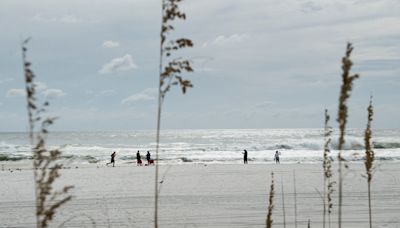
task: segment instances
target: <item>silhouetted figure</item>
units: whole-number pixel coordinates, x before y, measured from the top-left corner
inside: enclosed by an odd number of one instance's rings
[[[247,164],[248,162],[247,158],[248,156],[247,150],[245,149],[243,153],[244,155],[243,160],[244,158],[244,164]]]
[[[137,163],[138,167],[140,165],[141,166],[142,165],[141,156],[139,150],[138,150],[136,154]]]
[[[106,167],[107,165],[112,163],[114,168],[115,164],[115,160],[116,152],[114,151],[111,155],[111,161],[108,163],[106,163]]]
[[[147,165],[150,165],[151,155],[149,151],[147,151],[146,157],[147,163]]]
[[[274,159],[276,162],[276,164],[280,164],[280,157],[279,159],[280,152],[276,151]]]

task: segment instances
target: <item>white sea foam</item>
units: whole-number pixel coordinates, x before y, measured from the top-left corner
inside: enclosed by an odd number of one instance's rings
[[[322,129],[240,129],[238,130],[163,130],[161,134],[160,155],[160,163],[242,163],[242,152],[245,148],[249,153],[249,160],[253,163],[265,163],[272,162],[276,150],[280,150],[282,162],[299,163],[321,162],[324,142]],[[143,157],[148,149],[154,156],[155,142],[155,131],[92,132],[73,132],[51,133],[47,142],[51,148],[61,147],[64,159],[80,163],[93,163],[108,161],[113,150],[117,152],[117,162],[133,162],[138,149]],[[22,133],[0,133],[0,161],[19,162],[31,159],[30,147],[27,135]],[[400,161],[400,130],[375,130],[373,137],[376,155],[376,159],[395,161]],[[343,154],[348,160],[359,161],[363,159],[363,130],[351,129],[347,133]],[[333,132],[331,148],[333,157],[337,156],[337,145],[338,134]]]

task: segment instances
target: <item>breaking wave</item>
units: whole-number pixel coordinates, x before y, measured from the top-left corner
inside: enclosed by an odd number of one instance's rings
[[[249,161],[256,163],[265,163],[272,162],[276,149],[282,153],[282,162],[296,162],[305,163],[320,162],[322,158],[323,144],[323,131],[319,129],[246,129],[244,130],[167,130],[162,132],[162,138],[160,146],[160,163],[188,164],[193,163],[242,163],[242,150],[247,149],[249,153]],[[104,163],[110,160],[110,155],[113,151],[117,151],[116,162],[129,163],[135,162],[136,152],[140,151],[143,157],[148,149],[154,155],[154,131],[137,131],[129,132],[57,133],[48,139],[50,148],[60,148],[63,152],[61,159],[67,162],[78,163]],[[30,148],[26,138],[19,133],[0,133],[0,162],[24,162],[32,159]],[[383,131],[374,131],[373,144],[377,160],[386,161],[400,161],[400,130]],[[345,154],[360,154],[356,156],[350,156],[346,159],[353,161],[362,161],[364,152],[363,130],[352,130],[346,137],[344,146]],[[333,134],[332,138],[331,149],[334,156],[338,148],[338,135]]]
[[[15,161],[28,160],[32,159],[32,156],[16,155],[12,155],[0,154],[0,161]]]
[[[400,142],[374,142],[373,144],[374,148],[379,149],[399,149],[400,147]]]

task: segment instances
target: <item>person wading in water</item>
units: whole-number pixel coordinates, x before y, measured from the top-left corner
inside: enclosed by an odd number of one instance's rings
[[[140,166],[142,165],[141,156],[139,151],[137,151],[136,156],[137,161],[137,165]]]
[[[244,163],[245,164],[249,163],[248,162],[247,158],[248,156],[247,150],[245,149],[243,153],[244,157],[243,155]]]
[[[147,163],[147,165],[150,165],[151,155],[149,151],[147,151],[146,157]]]
[[[280,164],[280,160],[279,155],[280,157],[280,152],[276,151],[274,159],[276,162],[276,164]]]

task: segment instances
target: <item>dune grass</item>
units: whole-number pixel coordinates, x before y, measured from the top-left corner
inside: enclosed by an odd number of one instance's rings
[[[29,129],[29,136],[33,154],[33,165],[35,189],[36,219],[36,226],[41,228],[48,227],[55,214],[57,209],[73,198],[69,193],[73,186],[65,186],[58,190],[53,190],[53,185],[60,176],[59,170],[64,166],[58,161],[62,153],[59,149],[49,150],[46,145],[46,140],[48,133],[48,127],[52,125],[56,118],[52,117],[43,117],[43,115],[46,111],[49,104],[46,100],[42,105],[38,105],[38,99],[36,96],[36,85],[34,81],[36,76],[31,69],[31,63],[27,59],[27,45],[30,39],[28,37],[22,44],[22,52],[23,64],[26,92],[27,106]],[[37,132],[35,127],[38,122],[40,126]]]
[[[371,184],[373,176],[373,165],[375,157],[375,154],[372,148],[371,142],[372,134],[371,125],[373,118],[373,113],[372,98],[371,96],[369,105],[367,109],[368,114],[367,125],[364,136],[365,150],[365,162],[364,162],[366,170],[368,191],[368,196],[369,218],[369,224],[370,228],[372,228],[372,215],[371,194]]]
[[[324,143],[323,164],[324,175],[323,198],[323,227],[326,228],[326,218],[328,214],[328,224],[331,228],[331,216],[333,204],[332,199],[332,195],[334,190],[333,186],[335,182],[332,181],[332,164],[333,160],[330,154],[330,148],[332,129],[329,125],[330,116],[329,116],[327,108],[325,111],[324,140],[326,142]]]
[[[273,223],[272,215],[273,211],[274,205],[273,201],[275,192],[274,191],[274,174],[272,171],[271,176],[271,180],[269,196],[269,204],[267,213],[266,224],[266,228],[271,228]]]
[[[297,228],[297,197],[296,180],[296,173],[294,169],[293,171],[293,180],[294,196],[294,222],[295,228]]]
[[[348,112],[347,101],[350,96],[351,91],[353,86],[353,81],[359,77],[359,74],[350,75],[350,71],[353,64],[350,58],[353,48],[352,44],[348,42],[345,55],[342,59],[342,84],[340,92],[339,101],[338,114],[337,121],[339,125],[339,136],[338,151],[339,149],[338,158],[338,227],[341,228],[342,223],[342,219],[343,189],[343,174],[342,167],[345,160],[342,155],[343,147],[345,143],[346,123],[347,125]]]
[[[285,196],[284,190],[283,179],[281,175],[281,190],[282,206],[283,220],[283,224],[284,228],[286,228],[286,214],[285,205],[284,194]]]
[[[154,223],[154,227],[158,228],[158,218],[159,178],[159,146],[160,140],[161,118],[163,102],[167,93],[171,88],[173,86],[179,85],[181,88],[184,95],[189,87],[193,87],[191,81],[187,80],[182,77],[182,73],[187,72],[193,72],[190,61],[181,57],[176,57],[175,53],[180,49],[192,47],[193,43],[190,39],[184,38],[173,39],[173,40],[168,39],[168,34],[174,30],[173,22],[177,19],[186,20],[186,14],[179,9],[179,4],[183,0],[162,0],[161,15],[162,15],[161,19],[160,45],[159,68],[158,106],[157,113],[156,151],[155,183],[155,188]]]

